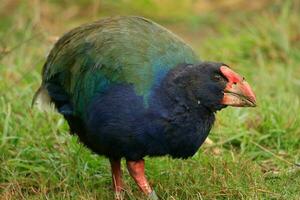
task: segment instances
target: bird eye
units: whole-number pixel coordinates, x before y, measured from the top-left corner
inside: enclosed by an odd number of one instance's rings
[[[214,80],[218,81],[222,80],[222,76],[218,74],[215,74],[213,78]]]

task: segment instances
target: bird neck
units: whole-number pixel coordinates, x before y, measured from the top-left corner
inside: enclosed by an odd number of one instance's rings
[[[185,118],[189,116],[188,118],[193,121],[201,122],[206,123],[207,119],[209,119],[213,116],[214,118],[214,111],[210,109],[205,106],[200,102],[194,103],[177,93],[177,94],[169,91],[165,88],[160,88],[159,92],[157,92],[157,94],[156,98],[158,99],[157,103],[161,108],[161,110],[165,110],[165,113],[168,113],[168,117],[171,118]]]
[[[179,116],[183,114],[190,115],[196,117],[198,121],[206,121],[207,116],[214,116],[215,110],[212,109],[206,106],[199,100],[191,99],[191,95],[187,94],[187,91],[182,87],[178,87],[171,79],[174,77],[166,76],[159,85],[155,87],[152,94],[150,98],[151,98],[152,106],[157,108],[157,110],[163,110],[167,113],[172,116]]]
[[[149,108],[152,110],[156,117],[152,116],[151,120],[154,127],[163,127],[155,130],[162,131],[163,129],[163,137],[169,153],[172,157],[181,158],[186,158],[192,156],[197,151],[208,135],[211,128],[215,119],[214,112],[210,110],[200,103],[195,105],[189,102],[184,96],[180,96],[180,93],[170,92],[169,88],[164,87],[160,86],[160,87],[156,89],[152,100],[152,104]],[[157,133],[154,135],[161,135],[161,133]],[[152,120],[158,118],[162,120]]]

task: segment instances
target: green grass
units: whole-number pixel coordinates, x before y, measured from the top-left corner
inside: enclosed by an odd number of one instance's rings
[[[93,7],[97,3],[89,4],[82,0],[65,8],[69,1],[46,1],[40,2],[30,5],[25,2],[9,1],[0,6],[0,183],[0,199],[112,199],[111,179],[109,163],[106,159],[93,154],[79,143],[76,138],[69,135],[67,126],[62,117],[54,112],[44,113],[30,107],[31,99],[41,80],[40,73],[46,55],[52,45],[51,36],[60,35],[72,27],[99,17],[117,13],[120,8],[122,13],[146,15],[159,21],[190,42],[203,60],[215,60],[224,62],[245,76],[253,87],[258,99],[258,107],[251,109],[228,108],[218,113],[216,122],[210,136],[215,143],[213,147],[203,146],[193,158],[185,160],[173,160],[169,158],[146,158],[147,174],[152,185],[162,199],[289,199],[300,199],[300,167],[294,164],[300,164],[300,30],[299,22],[300,14],[300,3],[296,1],[289,1],[282,3],[269,4],[260,10],[243,12],[243,7],[239,11],[217,10],[213,13],[207,12],[198,13],[188,11],[192,10],[191,1],[182,2],[182,9],[168,15],[170,8],[164,8],[167,4],[162,4],[158,16],[149,10],[158,6],[151,1],[141,1],[142,3],[129,3],[125,9],[126,1],[117,1],[113,3],[106,1],[93,12],[84,13],[85,9]],[[123,166],[126,186],[126,195],[128,199],[144,199]],[[212,153],[215,147],[219,148],[220,154]]]

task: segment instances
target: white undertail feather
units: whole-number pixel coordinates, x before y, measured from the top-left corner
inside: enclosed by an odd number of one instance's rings
[[[44,111],[49,111],[54,109],[54,106],[49,95],[47,90],[42,85],[37,91],[34,96],[32,102],[32,107],[36,105],[37,106],[39,110]]]

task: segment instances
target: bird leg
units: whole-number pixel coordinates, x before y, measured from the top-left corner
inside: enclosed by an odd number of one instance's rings
[[[158,200],[158,198],[155,192],[150,186],[145,176],[145,163],[143,159],[142,160],[134,161],[128,161],[127,159],[127,168],[129,172],[129,173],[139,187],[143,192],[145,194],[149,197],[147,198],[153,200]]]
[[[122,199],[122,195],[121,193],[123,188],[122,177],[121,164],[121,160],[119,159],[110,159],[111,168],[112,176],[113,185],[115,193],[115,198],[116,200],[120,200]]]

